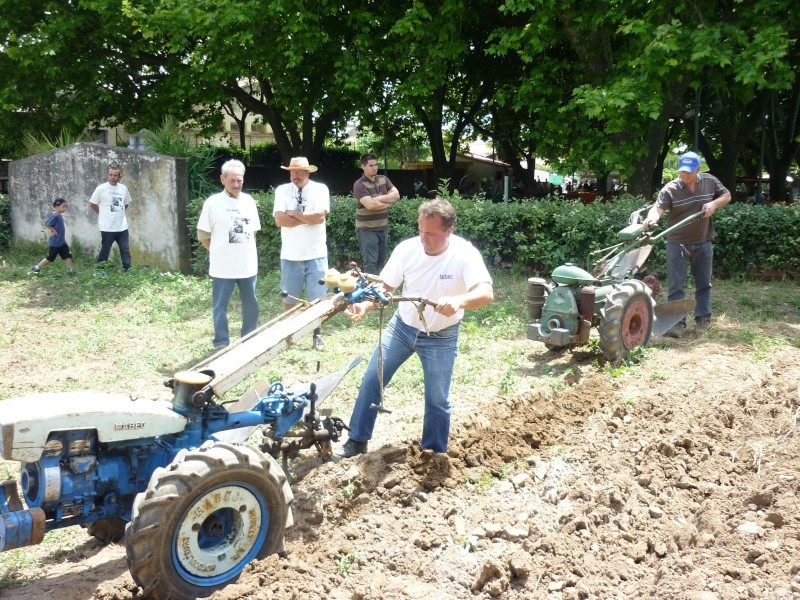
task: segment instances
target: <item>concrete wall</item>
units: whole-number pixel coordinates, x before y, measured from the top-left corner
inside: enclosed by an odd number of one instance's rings
[[[81,251],[96,256],[100,246],[100,235],[97,225],[97,216],[89,207],[89,200],[96,186],[106,181],[108,164],[115,163],[122,169],[122,182],[129,188],[132,198],[127,214],[133,266],[144,265],[163,270],[191,273],[190,260],[191,247],[186,221],[188,197],[187,163],[186,159],[92,143],[79,143],[13,162],[9,166],[10,206],[14,240],[46,243],[42,222],[52,211],[52,201],[57,197],[64,197],[70,204],[64,216],[68,241],[72,245],[77,244]],[[115,244],[112,258],[119,260]]]

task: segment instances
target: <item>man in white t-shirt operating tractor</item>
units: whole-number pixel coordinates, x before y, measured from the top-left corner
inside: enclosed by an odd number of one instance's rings
[[[343,446],[340,456],[350,457],[367,452],[367,442],[371,439],[382,396],[381,384],[386,388],[402,364],[414,354],[418,355],[423,369],[425,400],[421,448],[436,453],[447,452],[450,427],[450,387],[457,350],[460,323],[465,310],[481,308],[493,302],[493,282],[480,253],[470,242],[453,233],[456,222],[456,212],[447,200],[436,198],[420,205],[418,213],[419,236],[400,242],[379,274],[386,291],[391,293],[402,285],[403,295],[410,298],[425,298],[436,305],[424,307],[424,312],[420,314],[413,302],[401,302],[382,335],[380,346],[375,349],[362,380],[349,425],[349,439]],[[375,304],[366,300],[345,309],[345,315],[357,323]],[[382,378],[378,372],[382,365]]]

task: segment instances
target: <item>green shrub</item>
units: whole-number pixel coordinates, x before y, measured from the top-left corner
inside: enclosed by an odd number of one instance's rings
[[[714,251],[715,270],[724,277],[736,274],[759,277],[800,276],[800,204],[771,206],[736,203],[730,205],[715,213],[714,218],[715,228],[717,232]]]
[[[458,212],[457,234],[468,239],[479,248],[489,264],[514,264],[526,272],[547,277],[555,267],[568,262],[587,268],[589,264],[589,252],[615,245],[617,232],[626,226],[631,212],[648,204],[643,199],[627,195],[609,202],[584,205],[578,201],[552,199],[498,202],[455,196],[450,199]],[[735,275],[780,277],[800,275],[800,206],[757,206],[736,203],[728,206],[715,213],[715,269],[717,276],[727,277]],[[331,213],[326,221],[330,265],[342,269],[352,260],[361,262],[355,231],[355,203],[351,195],[331,198]],[[258,203],[262,228],[257,237],[260,264],[264,270],[275,268],[279,264],[280,234],[272,216],[274,196],[272,191],[254,195]],[[423,199],[402,199],[390,208],[390,251],[400,241],[417,235],[417,210]],[[195,200],[190,207],[189,224],[194,245],[193,269],[200,274],[207,271],[207,253],[197,242],[194,229],[203,201]],[[645,268],[665,275],[666,243],[661,240],[655,244]],[[3,229],[0,223],[0,244]]]
[[[12,239],[12,235],[10,211],[10,203],[8,195],[0,195],[0,249],[8,248],[10,246]]]
[[[283,164],[277,145],[274,143],[263,143],[259,144],[253,144],[246,152],[244,160],[248,166],[277,167]]]
[[[618,230],[625,226],[632,211],[645,205],[641,198],[623,197],[608,203],[585,205],[576,200],[551,199],[498,202],[460,198],[451,199],[458,213],[457,232],[474,243],[491,264],[515,264],[530,272],[545,275],[558,265],[568,262],[584,267],[588,267],[589,253],[616,243],[615,237]]]
[[[274,203],[274,189],[268,192],[253,194],[258,206],[260,220],[262,229],[256,237],[259,262],[262,272],[279,267],[281,242],[280,230],[275,224],[272,214]]]

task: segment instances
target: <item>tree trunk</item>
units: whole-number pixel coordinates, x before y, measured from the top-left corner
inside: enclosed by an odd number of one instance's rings
[[[445,151],[444,141],[442,131],[442,122],[440,117],[434,117],[428,114],[423,107],[419,105],[414,105],[415,111],[425,130],[429,140],[433,164],[434,178],[434,188],[438,188],[439,183],[443,179],[449,179],[452,174],[452,167]]]
[[[269,125],[273,133],[282,160],[285,164],[289,163],[291,158],[299,155],[306,156],[311,163],[318,162],[328,132],[337,115],[330,112],[315,116],[310,110],[305,111],[301,132],[296,121],[285,118],[283,109],[275,105],[271,88],[268,81],[260,80],[261,92],[264,97],[263,101],[253,96],[236,85],[223,86],[226,92],[236,99],[240,104],[251,112],[261,116]]]
[[[652,122],[647,131],[644,140],[646,148],[644,154],[634,161],[634,172],[628,180],[628,192],[633,195],[641,196],[647,200],[651,200],[659,188],[655,187],[660,182],[663,165],[666,134],[669,128],[668,117],[664,116]],[[658,183],[654,175],[658,171]]]
[[[779,115],[773,107],[770,121],[772,128],[772,133],[768,147],[771,157],[769,172],[770,176],[770,197],[772,201],[783,202],[787,200],[787,191],[786,178],[797,154],[800,149],[800,82],[795,81],[792,91],[784,105],[778,107]]]

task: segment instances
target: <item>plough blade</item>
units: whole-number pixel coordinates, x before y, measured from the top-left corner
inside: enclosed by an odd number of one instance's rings
[[[657,337],[663,336],[666,332],[670,330],[688,314],[693,311],[696,305],[696,301],[692,298],[688,298],[680,300],[658,304],[654,307],[654,313],[655,319],[652,330],[652,334]]]
[[[362,357],[355,357],[350,364],[338,371],[322,377],[316,380],[317,406],[328,397],[350,371],[362,361]],[[233,403],[224,405],[231,412],[239,412],[248,411],[254,408],[262,397],[266,396],[271,384],[268,380],[262,380]],[[252,426],[218,432],[215,436],[219,441],[234,443],[244,443],[257,428],[257,426]],[[300,389],[294,390],[299,393],[307,390],[310,384],[301,384]]]

